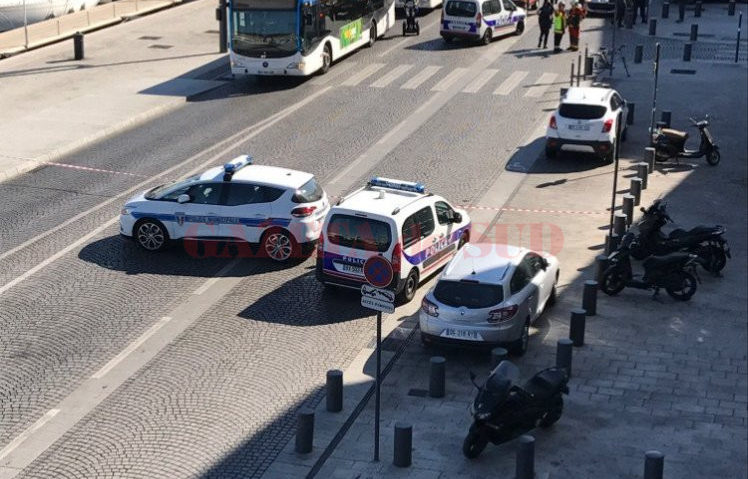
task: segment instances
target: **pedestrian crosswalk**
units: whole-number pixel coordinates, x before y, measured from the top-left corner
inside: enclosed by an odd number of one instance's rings
[[[476,73],[465,67],[446,68],[438,65],[425,65],[403,64],[391,65],[384,63],[357,64],[353,61],[346,61],[336,65],[328,74],[316,77],[310,80],[310,84],[352,87],[356,86],[383,89],[415,90],[420,88],[432,92],[443,92],[459,84],[460,92],[468,94],[482,93],[486,94],[532,98],[542,98],[549,89],[554,90],[562,86],[562,82],[556,82],[560,75],[552,72],[507,71],[496,68],[486,68]]]

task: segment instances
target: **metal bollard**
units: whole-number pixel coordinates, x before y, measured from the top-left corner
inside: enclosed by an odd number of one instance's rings
[[[649,22],[649,35],[652,36],[656,35],[657,21],[656,19],[652,18]]]
[[[503,360],[507,359],[508,355],[508,351],[504,348],[500,347],[496,347],[491,350],[491,371]]]
[[[664,456],[661,452],[654,450],[650,450],[645,453],[644,479],[663,479],[664,460]]]
[[[602,276],[606,269],[608,268],[609,262],[608,256],[602,254],[596,256],[595,261],[595,278],[599,285],[602,281]]]
[[[689,62],[691,61],[692,51],[692,43],[686,43],[684,44],[683,57],[683,61],[685,62]]]
[[[569,338],[575,347],[580,347],[584,345],[584,339],[585,325],[587,313],[585,309],[575,309],[571,311],[571,317],[569,333]],[[598,282],[594,282],[596,286]]]
[[[654,171],[656,152],[654,147],[645,147],[645,161],[648,165],[648,173],[653,173]]]
[[[669,9],[670,3],[666,1],[662,3],[662,9],[661,16],[663,19],[667,19],[669,16]]]
[[[691,26],[690,37],[690,41],[693,42],[697,41],[698,37],[698,24],[692,24]]]
[[[643,45],[636,45],[635,47],[634,62],[636,64],[638,64],[642,63],[643,55]]]
[[[648,163],[640,162],[635,165],[637,169],[637,177],[642,180],[642,190],[646,190],[648,185]]]
[[[736,1],[734,0],[730,0],[728,3],[728,14],[729,16],[733,16],[735,15]]]
[[[678,10],[679,17],[677,21],[678,23],[682,23],[684,21],[685,13],[685,1],[687,0],[680,0],[679,3],[678,7],[679,11]]]
[[[626,226],[627,218],[625,214],[621,213],[615,213],[614,218],[614,234],[618,235],[622,237],[626,232]]]
[[[429,390],[429,396],[433,398],[440,398],[445,396],[445,358],[440,356],[435,356],[430,358],[430,367]]]
[[[634,24],[636,19],[636,13],[635,9],[631,8],[626,8],[624,15],[624,24],[626,29],[633,29]]]
[[[595,316],[596,312],[597,298],[598,282],[593,280],[586,280],[584,283],[583,296],[582,309],[586,312],[586,316]]]
[[[622,211],[626,216],[627,228],[631,225],[633,221],[634,205],[634,197],[629,194],[624,194],[622,197],[623,202]]]
[[[306,454],[312,452],[313,446],[314,422],[314,410],[307,408],[303,408],[298,412],[297,419],[297,429],[295,443],[295,452],[301,454]]]
[[[630,184],[630,193],[634,198],[634,206],[638,206],[640,205],[642,185],[642,180],[639,178],[632,178]]]
[[[635,114],[635,108],[636,104],[632,102],[627,102],[627,111],[626,124],[631,126],[634,122]]]
[[[571,64],[570,81],[570,86],[573,87],[574,85],[574,63],[572,60]]]
[[[664,125],[665,128],[670,128],[671,122],[672,112],[670,111],[666,111],[666,110],[661,112],[661,120],[660,120]]]
[[[412,463],[412,425],[406,423],[396,422],[394,428],[394,451],[393,464],[398,467],[409,467]]]
[[[74,45],[74,60],[82,60],[84,57],[84,36],[81,32],[77,32],[73,35]]]
[[[556,366],[559,368],[563,368],[567,370],[569,378],[571,378],[572,366],[572,347],[573,343],[570,339],[562,338],[557,341],[557,345]]]
[[[343,407],[343,372],[340,370],[328,370],[326,376],[326,408],[328,412],[340,412]]]
[[[586,57],[585,60],[585,76],[589,76],[593,74],[593,60],[595,60],[591,57]]]
[[[700,1],[696,1],[695,4],[695,10],[694,14],[696,18],[697,18],[701,17],[702,9],[702,2]]]
[[[620,244],[621,238],[618,234],[612,233],[614,234],[606,236],[606,241],[605,250],[607,254],[609,254],[617,250]]]
[[[534,468],[534,449],[535,438],[528,435],[522,435],[519,439],[516,461],[516,479],[534,479],[535,475]]]

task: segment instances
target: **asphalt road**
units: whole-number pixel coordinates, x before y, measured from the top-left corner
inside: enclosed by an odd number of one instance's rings
[[[442,43],[437,32],[438,10],[421,18],[422,36],[402,40],[395,29],[371,49],[364,49],[335,65],[327,76],[301,81],[284,79],[263,83],[241,78],[189,102],[183,108],[58,161],[88,169],[48,166],[0,185],[0,251],[0,319],[5,327],[0,346],[4,356],[0,380],[0,449],[12,446],[12,441],[66,401],[79,401],[80,420],[72,416],[62,439],[44,451],[19,477],[258,477],[293,434],[296,408],[319,401],[325,370],[344,367],[372,338],[374,324],[355,294],[324,292],[313,277],[313,259],[285,268],[254,259],[196,258],[177,247],[159,255],[146,254],[118,236],[117,212],[131,192],[249,152],[260,163],[312,171],[331,194],[345,194],[373,174],[418,181],[456,203],[469,206],[482,197],[514,152],[545,120],[567,78],[571,55],[535,55],[536,27],[533,17],[524,36],[503,38],[486,47]],[[114,374],[122,386],[98,399],[81,395],[81,388],[95,387],[106,364],[148,331],[172,339],[138,370]],[[152,179],[168,169],[163,179]]]

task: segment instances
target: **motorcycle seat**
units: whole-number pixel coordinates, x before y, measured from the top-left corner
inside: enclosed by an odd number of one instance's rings
[[[687,231],[682,229],[678,229],[674,230],[669,234],[669,238],[681,238],[687,236],[696,236],[708,234],[717,234],[722,230],[722,226],[698,226]]]
[[[663,256],[651,256],[644,260],[643,265],[646,270],[659,268],[685,262],[691,255],[688,253],[673,253]]]
[[[688,133],[683,131],[673,129],[665,128],[660,131],[664,136],[680,141],[684,141],[688,139]]]
[[[536,397],[547,397],[557,393],[562,385],[566,380],[566,374],[563,370],[556,368],[551,368],[539,372],[528,381],[524,385],[523,389]]]

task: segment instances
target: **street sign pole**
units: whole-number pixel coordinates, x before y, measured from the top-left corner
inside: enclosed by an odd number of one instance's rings
[[[379,461],[380,429],[380,396],[381,374],[381,331],[382,313],[377,311],[377,327],[376,350],[376,372],[375,395],[375,423],[374,438],[375,442],[374,447],[374,461]]]

